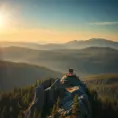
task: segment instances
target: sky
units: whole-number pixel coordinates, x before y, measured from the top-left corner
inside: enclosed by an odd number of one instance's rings
[[[22,41],[29,42],[51,43],[60,43],[67,42],[73,40],[86,40],[92,38],[104,38],[110,40],[118,41],[118,1],[116,0],[0,0],[0,41],[11,41],[20,42],[18,41],[24,42]]]

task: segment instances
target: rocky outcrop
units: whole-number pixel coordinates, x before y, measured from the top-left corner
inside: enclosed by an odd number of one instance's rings
[[[58,110],[58,114],[60,115],[69,116],[71,114],[72,110],[73,100],[75,95],[78,95],[79,107],[80,111],[79,109],[79,118],[91,118],[92,113],[91,111],[91,107],[89,102],[88,97],[86,93],[86,87],[79,79],[76,75],[66,76],[66,75],[60,79],[56,80],[55,83],[49,88],[45,90],[48,91],[53,91],[51,94],[55,92],[54,91],[59,90],[58,91],[62,89],[62,87],[64,91],[65,90],[63,95],[64,95],[60,102],[60,108]],[[50,98],[53,99],[54,101],[54,98]],[[53,96],[55,97],[54,94]]]
[[[47,80],[37,87],[35,93],[36,98],[33,102],[32,106],[28,110],[26,113],[26,114],[32,111],[32,109],[36,107],[37,105],[41,107],[38,108],[43,109],[44,105],[51,106],[56,103],[57,97],[58,96],[60,96],[60,106],[58,110],[58,114],[59,116],[62,115],[68,116],[71,115],[72,111],[73,100],[75,95],[78,95],[79,107],[79,118],[91,118],[91,109],[87,94],[86,93],[86,86],[81,82],[77,76],[72,74],[73,75],[66,75],[59,79],[54,80],[54,79]],[[49,117],[51,117],[50,115]],[[26,118],[28,118],[27,116]]]

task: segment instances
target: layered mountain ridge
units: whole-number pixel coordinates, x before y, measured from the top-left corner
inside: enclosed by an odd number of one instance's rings
[[[48,69],[47,68],[35,65],[23,63],[17,63],[5,61],[0,61],[0,91],[6,91],[14,89],[14,87],[20,87],[27,86],[34,83],[37,79],[45,79],[51,77],[57,77],[61,76],[61,73]]]
[[[108,47],[116,49],[118,49],[118,42],[113,41],[101,38],[92,38],[88,40],[75,40],[65,43],[60,43],[62,44],[58,43],[58,44],[56,43],[42,44],[31,42],[0,42],[0,47],[7,47],[11,46],[24,47],[33,49],[42,50],[51,50],[55,49],[53,50],[58,49],[81,49],[94,46],[99,47]]]
[[[50,69],[55,71],[64,72],[69,68],[71,67],[75,69],[77,73],[81,76],[95,75],[98,74],[117,73],[118,71],[118,67],[116,63],[117,63],[118,57],[118,50],[113,49],[108,47],[91,47],[83,49],[76,49],[70,50],[72,49],[50,50],[35,50],[27,48],[15,47],[8,47],[6,48],[1,48],[0,51],[0,59],[3,60],[15,62],[22,62],[34,65],[42,66]]]

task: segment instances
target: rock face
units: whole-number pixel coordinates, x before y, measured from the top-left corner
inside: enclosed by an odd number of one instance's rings
[[[70,73],[65,75],[60,79],[57,79],[53,85],[45,90],[46,91],[51,91],[53,92],[49,92],[51,93],[51,96],[54,92],[54,91],[58,91],[58,92],[63,89],[64,93],[63,97],[60,102],[60,107],[58,111],[58,112],[61,116],[62,114],[66,116],[69,116],[71,114],[72,110],[73,100],[75,95],[78,95],[79,105],[80,114],[79,112],[79,118],[91,118],[91,109],[87,94],[86,93],[86,86],[78,79],[80,78],[75,75],[76,74],[71,73],[70,75]],[[53,95],[54,96],[51,98],[53,102],[55,99],[53,97],[56,97]]]
[[[75,75],[76,74],[70,73],[65,75],[60,79],[55,80],[57,81],[51,80],[49,81],[41,84],[36,90],[36,100],[30,110],[36,105],[38,104],[42,105],[40,107],[41,110],[45,104],[49,106],[49,105],[52,106],[56,101],[57,96],[60,95],[60,96],[62,95],[64,97],[61,97],[60,102],[60,108],[58,110],[58,114],[61,115],[69,116],[71,114],[72,110],[73,100],[75,95],[78,95],[79,105],[79,118],[91,118],[91,109],[87,94],[86,93],[86,86],[78,79],[80,78]],[[50,118],[52,117],[50,116],[49,116]]]
[[[24,118],[30,118],[31,117],[32,118],[33,116],[33,111],[36,109],[34,108],[39,108],[37,109],[42,110],[45,104],[49,104],[49,105],[54,103],[51,102],[53,99],[54,98],[52,89],[50,89],[46,91],[46,88],[50,87],[54,82],[55,80],[51,78],[52,79],[46,80],[41,84],[35,88],[34,93],[33,99],[28,108],[20,112],[23,113]],[[19,105],[17,105],[21,107],[23,106],[20,106],[20,102],[19,104],[18,102]]]

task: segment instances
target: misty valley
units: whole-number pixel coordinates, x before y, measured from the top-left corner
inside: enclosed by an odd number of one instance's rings
[[[15,43],[4,42],[4,45],[1,44],[0,51],[0,118],[77,118],[79,115],[79,118],[107,118],[105,117],[112,118],[110,117],[117,118],[118,116],[118,112],[117,114],[118,106],[118,69],[117,63],[118,59],[118,52],[117,47],[118,43],[111,41],[103,39],[92,39],[82,42],[74,41],[62,44],[55,44],[35,45],[32,43]],[[102,41],[102,46],[97,44],[101,44]]]

